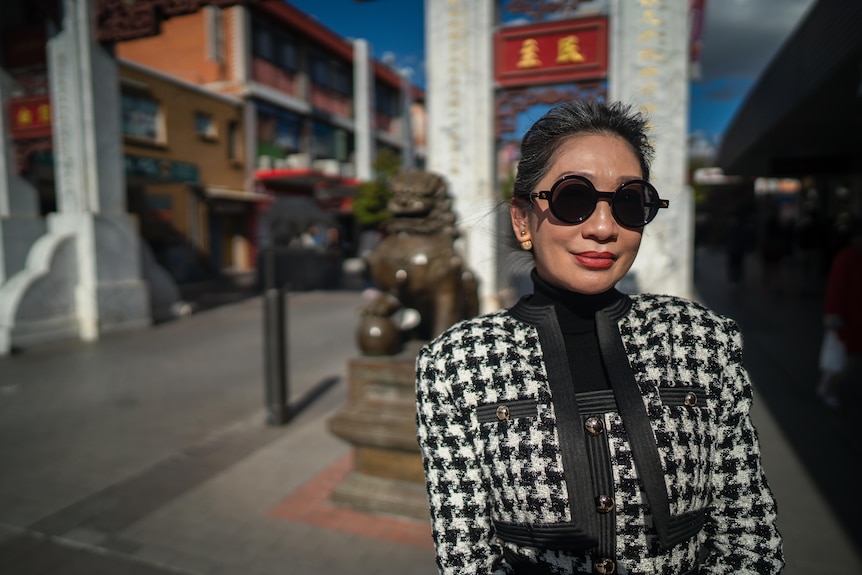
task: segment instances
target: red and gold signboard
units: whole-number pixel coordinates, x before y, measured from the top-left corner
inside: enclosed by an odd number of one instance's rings
[[[9,108],[10,132],[14,140],[45,137],[51,135],[51,112],[49,96],[41,96],[21,98],[14,98],[9,100]]]
[[[495,78],[500,87],[524,86],[598,79],[604,78],[607,71],[608,47],[607,17],[593,17],[507,28],[498,31],[495,40]]]

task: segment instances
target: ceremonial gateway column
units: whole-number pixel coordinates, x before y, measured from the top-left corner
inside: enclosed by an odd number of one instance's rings
[[[661,211],[657,218],[645,228],[640,252],[627,280],[636,291],[693,297],[693,202],[691,189],[686,184],[689,66],[689,0],[612,0],[610,13],[611,51],[609,98],[632,104],[647,114],[651,122],[650,137],[657,150],[650,178],[662,197],[670,200],[670,208]]]
[[[149,324],[149,293],[141,277],[139,236],[126,209],[124,166],[121,138],[117,61],[95,40],[93,16],[96,0],[63,0],[63,28],[48,41],[48,56],[53,115],[53,146],[55,158],[56,190],[59,213],[49,216],[49,231],[76,234],[77,278],[75,300],[81,338],[96,339],[100,333]]]
[[[124,168],[122,149],[117,66],[114,58],[95,40],[93,15],[96,0],[61,0],[61,24],[47,42],[55,184],[58,212],[47,215],[47,232],[30,247],[24,267],[0,286],[0,354],[8,354],[14,347],[71,337],[92,340],[108,332],[148,325],[151,321],[148,289],[142,278],[140,241],[134,222],[126,211]]]
[[[496,263],[498,246],[502,243],[497,227],[499,202],[495,190],[494,170],[493,93],[493,34],[495,2],[467,0],[425,0],[428,110],[427,170],[441,174],[448,181],[461,234],[458,246],[469,267],[479,279],[480,311],[485,312],[499,308]]]

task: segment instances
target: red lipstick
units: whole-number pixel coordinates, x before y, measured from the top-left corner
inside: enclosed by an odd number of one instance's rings
[[[574,254],[575,258],[578,262],[578,263],[587,268],[600,270],[603,269],[607,269],[612,266],[616,258],[610,252],[603,252],[587,251]]]

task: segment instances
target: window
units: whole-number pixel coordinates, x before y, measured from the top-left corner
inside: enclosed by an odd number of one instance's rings
[[[312,82],[318,85],[348,96],[352,90],[352,68],[348,63],[328,57],[320,52],[312,51],[310,58],[311,67],[310,72]]]
[[[353,140],[348,132],[343,129],[334,126],[323,122],[314,121],[312,128],[313,141],[312,146],[313,159],[334,159],[342,162],[346,162],[354,152]]]
[[[254,34],[253,51],[253,55],[266,60],[272,60],[273,56],[272,35],[271,31],[266,28],[260,27],[255,29]]]
[[[148,95],[123,92],[121,96],[122,129],[125,136],[160,142],[164,141],[161,128],[161,114],[159,102]]]
[[[390,117],[395,117],[399,116],[401,112],[400,97],[400,92],[388,85],[377,83],[375,85],[375,110]]]
[[[298,152],[301,146],[302,120],[298,115],[263,103],[257,103],[258,147],[259,154],[282,158],[287,154]]]
[[[298,68],[298,50],[296,41],[288,32],[273,28],[256,17],[253,22],[252,33],[253,40],[252,44],[253,56],[266,60],[286,70],[293,71]]]
[[[297,50],[296,46],[292,41],[282,38],[281,37],[278,47],[280,57],[278,63],[281,67],[287,70],[295,70],[297,67]]]
[[[202,137],[208,139],[215,139],[217,135],[215,123],[212,116],[208,114],[200,112],[195,112],[195,131]]]
[[[224,26],[221,8],[214,6],[208,6],[205,8],[207,39],[207,59],[220,63],[224,62],[224,37],[223,30]]]
[[[232,161],[239,161],[242,159],[239,154],[241,147],[239,125],[237,121],[232,120],[228,122],[227,131],[227,145],[228,159]]]
[[[345,64],[344,63],[336,62],[334,66],[334,74],[333,89],[338,92],[345,95],[349,95],[352,90],[352,69]]]

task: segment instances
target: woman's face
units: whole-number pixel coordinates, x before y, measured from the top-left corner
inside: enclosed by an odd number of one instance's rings
[[[519,242],[532,241],[537,274],[545,281],[559,288],[584,294],[598,294],[611,288],[630,270],[638,251],[642,236],[642,229],[625,228],[614,219],[608,200],[599,200],[595,210],[589,218],[580,224],[567,224],[555,218],[549,209],[548,200],[536,199],[523,210],[513,205],[511,211],[513,229]],[[589,179],[598,191],[612,191],[626,181],[642,178],[641,167],[637,157],[628,143],[618,136],[610,134],[587,134],[573,137],[562,143],[554,157],[550,168],[534,192],[549,190],[557,180],[566,175],[579,175]]]

